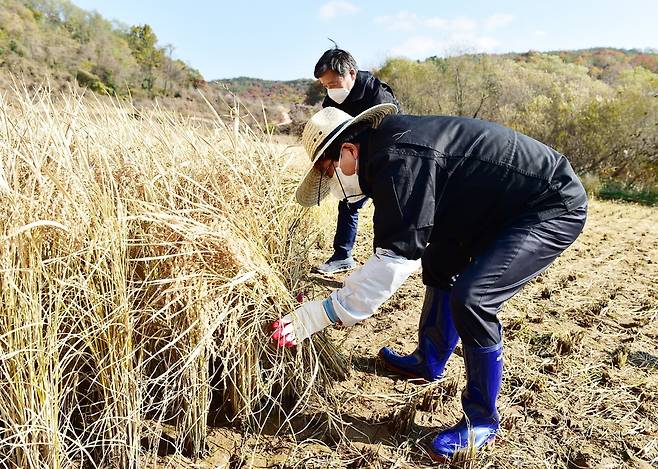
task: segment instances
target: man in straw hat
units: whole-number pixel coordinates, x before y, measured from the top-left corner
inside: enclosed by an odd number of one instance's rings
[[[327,107],[314,115],[304,129],[302,140],[313,164],[296,191],[297,202],[305,206],[316,204],[330,192],[347,201],[368,195],[374,201],[374,254],[324,301],[310,301],[272,325],[278,346],[292,346],[331,324],[353,325],[369,317],[391,296],[421,261],[426,293],[419,324],[418,345],[413,353],[402,357],[386,347],[378,353],[385,366],[403,376],[431,381],[443,378],[446,362],[461,338],[467,381],[462,394],[463,417],[456,425],[438,433],[428,449],[434,458],[443,461],[468,444],[470,436],[478,448],[493,439],[500,425],[496,405],[502,378],[502,329],[497,314],[504,302],[550,265],[579,235],[586,221],[587,195],[566,158],[551,148],[513,130],[490,122],[460,117],[395,115],[394,105],[381,104],[353,117],[336,109]]]
[[[327,95],[322,103],[322,107],[335,107],[349,114],[354,116],[377,104],[386,103],[392,103],[399,107],[399,103],[395,97],[392,89],[369,72],[358,70],[356,62],[350,53],[341,49],[337,46],[324,52],[315,66],[314,75],[327,90]],[[355,267],[356,263],[352,256],[352,249],[356,239],[359,209],[367,202],[367,198],[347,202],[341,199],[338,204],[338,214],[333,246],[334,252],[327,261],[316,267],[317,271],[324,274],[333,274],[350,270]]]

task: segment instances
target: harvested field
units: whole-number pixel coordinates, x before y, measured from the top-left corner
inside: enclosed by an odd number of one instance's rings
[[[0,98],[0,195],[2,202],[0,257],[0,468],[265,467],[423,467],[431,464],[422,447],[437,429],[459,419],[463,368],[458,351],[449,363],[448,376],[441,384],[413,385],[384,373],[373,358],[384,344],[408,352],[413,349],[424,289],[416,273],[374,317],[351,329],[334,329],[293,350],[275,350],[269,338],[269,324],[295,307],[295,295],[302,290],[309,299],[319,299],[340,285],[340,279],[307,274],[311,265],[325,259],[333,235],[335,203],[304,211],[293,202],[294,176],[303,165],[303,156],[236,121],[228,125],[221,120],[201,123],[156,109],[138,114],[126,103],[88,101],[76,96],[17,90]],[[645,467],[658,464],[658,209],[593,200],[585,233],[552,267],[506,306],[504,311],[506,371],[500,404],[503,426],[495,446],[457,464],[462,467]],[[364,208],[356,255],[361,262],[370,255],[372,207]]]
[[[499,406],[503,426],[494,446],[455,466],[516,468],[559,467],[575,468],[656,467],[658,456],[658,209],[640,206],[591,200],[587,227],[577,242],[543,274],[506,305],[501,314],[505,335],[505,373]],[[351,378],[334,385],[331,391],[338,396],[338,407],[297,419],[295,429],[301,432],[293,439],[283,428],[255,436],[220,428],[210,429],[210,458],[196,463],[198,467],[214,467],[221,462],[254,467],[424,467],[434,465],[422,448],[437,429],[456,422],[460,415],[459,393],[465,382],[459,348],[449,363],[448,376],[441,384],[413,385],[389,375],[374,359],[381,346],[392,345],[401,351],[413,351],[424,288],[417,273],[387,302],[376,316],[348,330],[332,330],[331,335],[352,362]],[[371,205],[363,210],[356,257],[363,262],[371,252]],[[339,280],[310,274],[309,290],[320,299],[341,284]],[[166,461],[169,467],[187,467],[192,461],[173,458]],[[316,262],[322,261],[332,241],[314,252]],[[332,202],[324,204],[320,210],[333,211]]]

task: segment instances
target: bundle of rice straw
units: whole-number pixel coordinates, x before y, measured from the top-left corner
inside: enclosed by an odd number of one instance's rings
[[[237,125],[189,120],[158,109],[140,113],[117,101],[86,100],[72,93],[58,96],[46,90],[31,93],[15,90],[0,98],[0,196],[2,200],[0,257],[2,308],[0,316],[0,467],[133,467],[155,461],[155,453],[141,450],[143,439],[157,441],[165,424],[175,427],[176,448],[193,456],[202,455],[211,395],[217,397],[224,415],[254,429],[274,410],[290,417],[327,398],[325,385],[347,368],[333,347],[323,340],[290,350],[276,350],[269,337],[268,324],[296,307],[291,292],[299,290],[308,266],[308,251],[320,227],[293,202],[289,163],[263,134]]]

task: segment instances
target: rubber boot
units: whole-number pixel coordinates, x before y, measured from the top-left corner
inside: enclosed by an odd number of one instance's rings
[[[449,302],[449,292],[428,286],[426,290],[424,302],[419,324],[418,347],[411,355],[399,355],[386,346],[380,350],[379,356],[387,369],[404,377],[429,381],[439,380],[443,377],[446,364],[456,345],[459,338],[452,319]]]
[[[453,456],[455,452],[468,446],[470,436],[474,447],[479,449],[487,443],[493,440],[499,427],[499,415],[496,409],[496,402],[501,385],[503,364],[502,355],[502,342],[493,346],[484,348],[463,346],[467,381],[466,387],[462,393],[462,403],[464,416],[458,424],[441,432],[433,439],[430,449],[430,455],[434,460],[445,461]]]

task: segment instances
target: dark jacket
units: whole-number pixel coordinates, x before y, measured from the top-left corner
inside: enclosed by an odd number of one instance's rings
[[[560,215],[586,204],[586,195],[582,185],[565,157],[548,146],[513,130],[491,122],[461,117],[393,115],[385,118],[377,129],[372,130],[359,158],[359,179],[362,189],[374,201],[374,244],[410,259],[421,258],[429,242],[433,248],[429,252],[448,252],[463,260],[475,255],[489,243],[505,225],[523,220],[530,224]]]
[[[401,112],[400,105],[393,92],[390,86],[381,81],[369,72],[358,70],[354,85],[346,99],[343,103],[339,104],[334,101],[327,95],[322,103],[322,107],[335,107],[344,111],[354,117],[369,108],[375,105],[385,103],[394,103],[398,108],[398,112]]]

